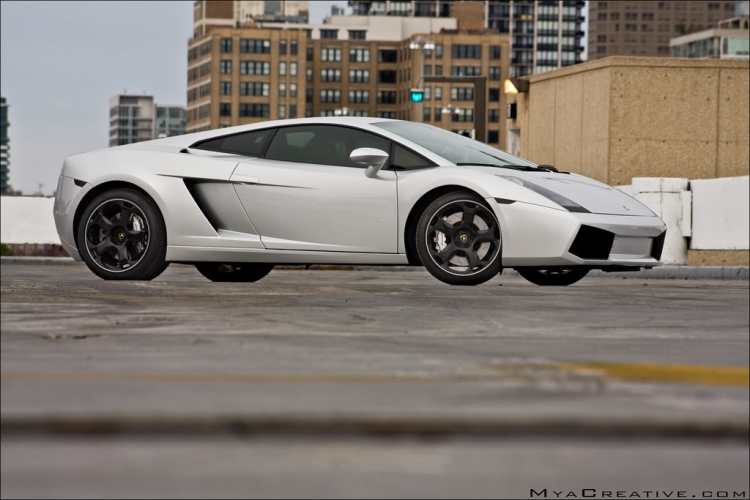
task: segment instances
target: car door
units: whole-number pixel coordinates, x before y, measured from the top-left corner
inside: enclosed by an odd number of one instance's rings
[[[263,158],[242,158],[230,178],[248,216],[260,234],[263,245],[268,249],[384,253],[397,253],[397,228],[398,224],[396,178],[394,171],[382,170],[372,179],[365,176],[365,167],[351,162],[349,156],[354,149],[368,147],[389,151],[391,141],[365,131],[349,127],[330,125],[303,125],[279,128],[271,140]]]

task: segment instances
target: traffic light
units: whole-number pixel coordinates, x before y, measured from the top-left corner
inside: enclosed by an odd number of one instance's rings
[[[411,89],[410,92],[411,102],[419,103],[424,101],[424,90],[422,89]]]

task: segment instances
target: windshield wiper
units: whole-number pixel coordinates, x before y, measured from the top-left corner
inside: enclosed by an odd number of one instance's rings
[[[538,169],[529,166],[525,166],[512,164],[500,164],[490,163],[468,162],[460,162],[455,165],[462,166],[483,166],[500,168],[504,168],[523,171],[537,171]]]

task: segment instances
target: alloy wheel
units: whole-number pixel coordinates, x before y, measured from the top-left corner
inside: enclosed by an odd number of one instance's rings
[[[493,213],[481,204],[470,200],[457,200],[444,205],[435,212],[428,225],[425,236],[426,245],[430,256],[435,263],[448,273],[463,276],[470,276],[480,272],[495,261],[499,254],[501,241],[498,223]]]
[[[133,268],[140,262],[148,250],[150,233],[147,219],[142,209],[131,201],[117,198],[108,200],[100,204],[91,214],[86,224],[85,233],[86,248],[92,260],[100,267],[110,272],[123,272]]]

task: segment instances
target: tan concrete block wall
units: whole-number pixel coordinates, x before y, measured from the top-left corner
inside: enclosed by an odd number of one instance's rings
[[[528,154],[530,159],[539,164],[554,164],[555,117],[555,100],[556,96],[555,87],[556,81],[551,80],[536,84],[529,98],[528,139],[529,143]]]
[[[581,130],[582,138],[581,163],[580,168],[577,172],[605,183],[608,182],[609,144],[610,131],[609,127],[610,115],[610,88],[611,70],[606,68],[601,70],[582,73],[582,91],[583,95],[582,104],[582,126]]]
[[[748,142],[750,135],[750,121],[748,117],[750,105],[749,95],[750,83],[750,72],[746,69],[721,69],[719,73],[719,109],[717,167],[716,177],[727,177],[748,175],[750,162],[750,147]]]
[[[688,260],[687,265],[694,266],[746,266],[750,265],[750,253],[746,250],[688,250]]]

